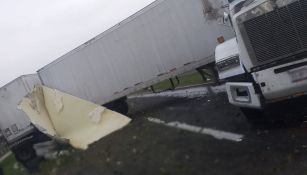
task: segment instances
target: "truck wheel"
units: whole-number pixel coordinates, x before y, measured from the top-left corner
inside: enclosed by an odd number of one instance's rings
[[[124,115],[127,115],[129,110],[128,104],[126,100],[124,101],[122,101],[119,106],[120,106],[118,112]]]
[[[34,150],[32,146],[33,145],[27,145],[29,144],[22,146],[21,146],[14,151],[16,158],[17,159],[21,161],[26,161],[32,159],[36,155]]]
[[[279,108],[272,107],[270,108],[263,109],[261,110],[259,109],[241,108],[242,113],[243,113],[248,121],[253,124],[266,124],[270,125],[274,124],[289,125],[298,125],[302,123],[303,121],[304,115],[301,110],[290,110],[289,108],[277,107]]]
[[[39,161],[32,144],[27,144],[23,145],[18,147],[19,148],[13,149],[13,151],[15,155],[16,160],[22,164],[29,172],[33,172],[38,171],[39,167]]]
[[[246,108],[241,108],[241,111],[245,116],[248,121],[249,122],[255,124],[260,123],[265,121],[265,116],[263,111],[258,109]]]
[[[121,98],[117,100],[111,102],[104,105],[102,105],[109,109],[124,115],[127,115],[129,109],[127,101],[127,97],[122,97],[124,98]]]

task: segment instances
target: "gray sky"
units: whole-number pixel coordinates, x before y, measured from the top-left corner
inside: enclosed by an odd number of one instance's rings
[[[0,87],[19,76],[25,74],[34,73],[40,68],[102,32],[136,12],[155,0],[62,0],[0,0],[0,58],[1,62],[0,67]]]

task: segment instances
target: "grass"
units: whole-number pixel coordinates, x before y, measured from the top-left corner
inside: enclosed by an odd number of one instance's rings
[[[19,164],[17,162],[14,156],[15,155],[10,155],[10,156],[6,158],[3,162],[0,163],[2,168],[5,175],[29,175],[29,173],[27,173],[25,169]]]
[[[4,174],[7,175],[40,175],[43,171],[45,175],[46,174],[55,174],[56,168],[64,166],[69,162],[69,156],[63,156],[59,157],[56,159],[52,160],[42,161],[40,164],[40,172],[31,174],[20,164],[17,162],[13,154],[8,157],[2,162],[0,164],[3,169]]]
[[[178,76],[179,80],[179,84],[176,79],[177,78],[173,78],[173,80],[175,87],[184,87],[188,86],[197,85],[205,83],[210,83],[208,81],[204,81],[201,75],[197,72],[191,72],[180,76]],[[156,92],[157,91],[161,91],[169,89],[173,88],[172,87],[171,82],[168,80],[166,80],[153,86]],[[209,71],[205,70],[204,71],[204,72],[211,75],[211,74]],[[207,77],[210,79],[212,79],[212,76],[208,77],[207,75],[206,77]]]

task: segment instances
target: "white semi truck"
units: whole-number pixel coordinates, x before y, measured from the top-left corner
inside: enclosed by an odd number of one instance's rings
[[[230,14],[225,14],[224,21],[233,27],[237,37],[216,47],[216,62],[220,78],[226,81],[226,85],[229,102],[241,108],[243,112],[252,122],[271,121],[293,121],[302,119],[306,114],[307,72],[307,0],[230,0],[229,3]]]
[[[224,9],[220,8],[224,4],[224,0],[157,0],[132,16],[51,63],[39,70],[36,75],[24,76],[17,79],[0,89],[1,96],[0,105],[1,112],[0,123],[1,130],[17,158],[26,166],[31,167],[31,162],[35,155],[33,144],[46,139],[33,127],[22,112],[17,109],[18,102],[29,93],[35,84],[42,84],[48,87],[53,88],[109,108],[122,113],[126,113],[128,109],[125,99],[127,95],[165,80],[205,65],[214,65],[214,50],[220,40],[234,38],[233,29],[222,24]]]

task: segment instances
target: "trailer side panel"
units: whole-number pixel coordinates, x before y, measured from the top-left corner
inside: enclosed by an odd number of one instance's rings
[[[16,109],[21,99],[28,94],[31,89],[35,86],[33,85],[40,84],[40,81],[38,75],[25,75],[27,76],[22,76],[14,80],[0,89],[0,109],[1,113],[0,120],[0,127],[2,133],[9,143],[11,143],[17,140],[21,137],[32,131],[33,128],[28,118],[25,113],[18,109]]]
[[[198,0],[158,0],[153,3],[139,12],[76,49],[67,54],[41,69],[38,73],[43,83],[48,87],[55,88],[70,94],[93,102],[99,104],[103,104],[157,82],[161,81],[162,77],[167,78],[174,75],[179,70],[187,69],[187,65],[197,62],[204,64],[214,62],[213,56],[218,37],[223,36],[227,39],[234,36],[232,29],[224,26],[220,23],[221,18],[213,8],[219,8],[222,4],[223,0],[212,1]],[[212,19],[212,15],[218,16]]]

